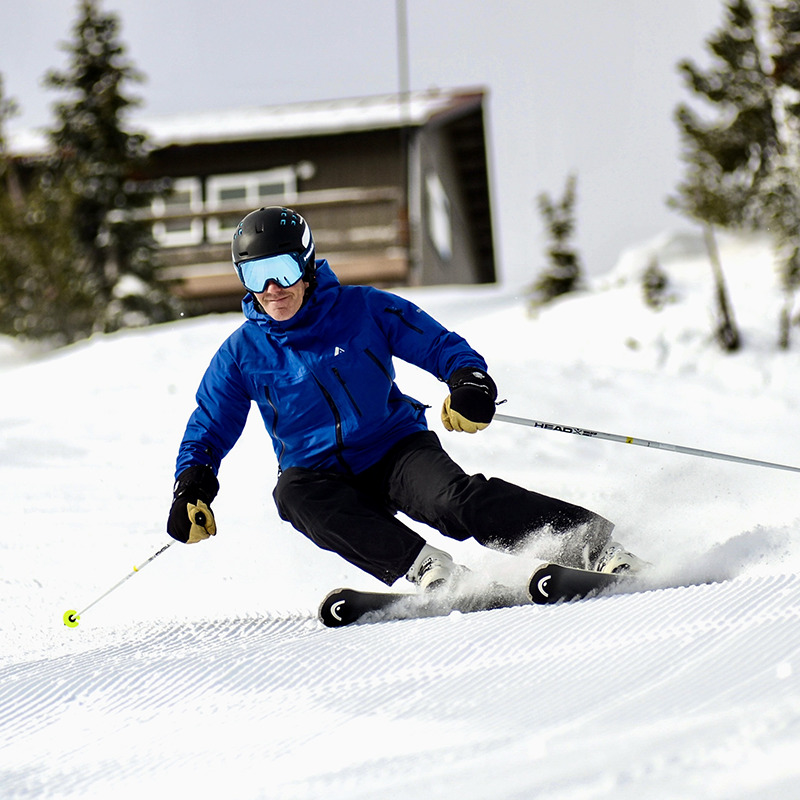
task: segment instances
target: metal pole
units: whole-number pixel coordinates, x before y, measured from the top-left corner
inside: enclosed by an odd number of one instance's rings
[[[800,467],[792,466],[688,447],[616,434],[601,432],[572,426],[546,422],[501,414],[495,414],[494,419],[499,421],[541,429],[563,432],[581,436],[675,452],[683,454],[738,463],[796,472],[800,472]]]
[[[407,9],[405,0],[396,0],[397,53],[399,99],[401,106],[401,118],[403,124],[408,124],[407,111],[408,113],[407,103],[409,98],[410,86],[409,52],[408,43],[408,20]]]
[[[72,610],[66,611],[63,616],[63,621],[66,626],[71,627],[77,627],[81,616],[83,614],[116,589],[160,555],[168,549],[174,542],[170,541],[162,547],[139,566],[134,566],[132,571],[99,597],[79,612]]]

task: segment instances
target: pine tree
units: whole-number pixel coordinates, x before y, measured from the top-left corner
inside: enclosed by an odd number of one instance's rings
[[[538,205],[550,237],[550,243],[547,249],[549,264],[540,274],[532,288],[532,305],[539,305],[549,302],[561,295],[574,291],[580,286],[582,270],[579,257],[571,241],[576,228],[575,211],[577,178],[571,174],[567,179],[564,193],[560,201],[554,202],[546,192],[538,196]]]
[[[688,215],[712,225],[725,226],[751,225],[758,220],[758,194],[761,182],[769,176],[780,147],[773,111],[772,89],[763,67],[763,54],[758,42],[756,18],[748,0],[728,0],[724,25],[706,41],[714,62],[706,71],[687,60],[680,63],[679,68],[689,89],[715,109],[716,117],[707,122],[685,104],[678,105],[676,116],[683,144],[682,156],[687,165],[686,178],[678,185],[678,194],[670,203]]]
[[[15,101],[5,96],[4,81],[3,77],[0,73],[0,212],[0,222],[6,221],[9,209],[20,206],[22,202],[19,186],[11,159],[8,153],[5,135],[5,125],[17,112],[17,105]]]
[[[759,43],[757,19],[748,0],[731,0],[726,4],[724,24],[706,41],[714,63],[705,71],[686,59],[678,65],[689,89],[715,109],[716,118],[706,121],[684,103],[675,112],[683,144],[682,156],[687,165],[686,178],[679,184],[677,195],[669,200],[670,204],[702,224],[713,275],[718,317],[715,327],[715,336],[724,350],[730,352],[740,348],[740,336],[734,317],[715,240],[714,226],[758,228],[763,222],[762,190],[773,170],[781,149],[773,112],[773,90],[764,70],[764,56]]]
[[[661,310],[670,300],[670,284],[668,276],[656,257],[653,257],[642,274],[642,287],[643,297],[646,305],[655,310]]]
[[[0,287],[0,333],[35,339],[46,339],[55,344],[62,344],[75,339],[74,332],[92,330],[94,297],[70,276],[77,257],[70,230],[63,224],[58,205],[54,202],[47,188],[36,183],[26,190],[6,149],[4,134],[6,122],[14,112],[15,104],[4,98],[0,78]]]
[[[784,294],[784,304],[780,311],[778,345],[784,349],[789,349],[791,336],[791,319],[795,293],[800,283],[800,1],[789,0],[771,8],[768,32],[772,45],[770,78],[773,85],[773,110],[780,142],[779,153],[772,173],[762,189],[762,212],[763,224],[775,237],[780,279]]]
[[[81,0],[71,42],[65,46],[70,58],[65,72],[50,71],[45,78],[46,85],[67,95],[55,107],[57,125],[50,133],[52,154],[41,184],[48,189],[51,201],[60,206],[62,218],[73,234],[79,256],[73,268],[73,278],[94,293],[93,328],[105,331],[174,318],[177,308],[166,286],[157,279],[157,247],[148,224],[136,218],[135,210],[149,205],[155,193],[133,179],[146,160],[146,140],[142,134],[125,131],[125,114],[139,102],[125,93],[125,86],[142,78],[126,58],[124,46],[119,40],[117,16],[100,12],[97,0]]]

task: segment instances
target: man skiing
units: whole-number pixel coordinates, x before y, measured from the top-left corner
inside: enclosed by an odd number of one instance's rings
[[[272,440],[280,474],[273,494],[280,516],[322,548],[334,552],[389,586],[403,575],[423,592],[453,587],[464,570],[449,554],[430,545],[395,516],[398,510],[456,540],[472,538],[487,547],[514,552],[539,533],[554,534],[562,544],[559,559],[569,565],[606,572],[640,569],[642,562],[610,539],[613,524],[592,511],[494,478],[466,474],[446,453],[425,422],[425,406],[401,392],[394,380],[393,356],[412,363],[445,382],[449,390],[440,415],[446,430],[476,433],[493,420],[497,390],[483,358],[463,340],[406,299],[370,287],[341,285],[326,260],[316,260],[312,232],[304,218],[289,208],[269,207],[250,212],[240,223],[231,243],[234,268],[248,293],[242,302],[246,321],[218,349],[203,378],[177,457],[174,497],[167,525],[168,534],[181,542],[194,543],[217,533],[211,505],[219,489],[217,474],[222,460],[240,437],[252,402],[256,403]]]

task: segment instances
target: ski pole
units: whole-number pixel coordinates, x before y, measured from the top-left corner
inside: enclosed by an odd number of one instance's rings
[[[167,550],[174,543],[170,541],[162,547],[139,566],[134,566],[132,571],[99,597],[79,612],[72,610],[66,611],[63,616],[63,621],[66,626],[74,628],[78,626],[81,615],[83,614],[116,589],[138,572]]]
[[[566,425],[552,423],[501,414],[495,414],[494,420],[546,430],[556,431],[616,442],[664,450],[695,456],[796,472],[800,472],[800,467],[758,460],[700,449],[687,447],[611,433],[607,433]]]

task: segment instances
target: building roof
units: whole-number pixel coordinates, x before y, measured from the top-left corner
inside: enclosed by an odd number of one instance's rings
[[[149,144],[155,148],[211,142],[262,140],[395,128],[405,125],[420,126],[441,115],[448,116],[472,109],[481,103],[486,93],[483,88],[411,92],[406,95],[390,94],[358,98],[303,102],[271,106],[259,106],[162,116],[133,116],[130,128],[140,130],[147,135]],[[46,138],[40,130],[9,131],[7,138],[9,151],[16,156],[35,156],[46,152]]]

